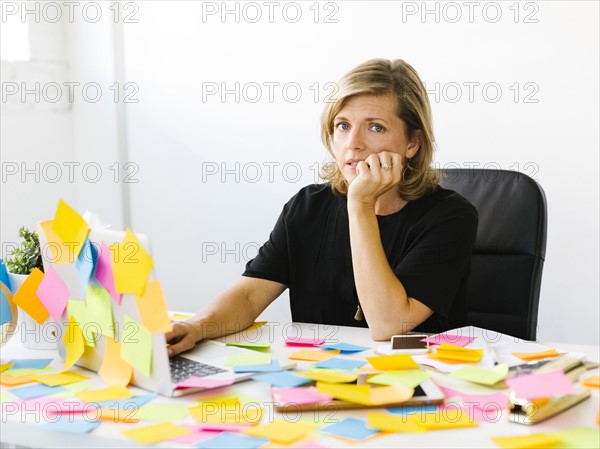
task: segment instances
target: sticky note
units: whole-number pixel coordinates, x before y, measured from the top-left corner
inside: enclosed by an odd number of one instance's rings
[[[332,396],[320,392],[313,386],[308,387],[285,388],[273,387],[272,389],[273,399],[281,404],[293,404],[297,405],[321,403],[324,402],[328,402],[332,400]]]
[[[170,319],[176,321],[184,321],[193,318],[193,315],[187,314],[178,313],[174,313],[170,315]]]
[[[89,284],[86,287],[86,313],[88,318],[92,318],[94,323],[101,331],[102,336],[114,337],[114,332],[115,326],[113,317],[112,302],[109,292],[102,287]]]
[[[520,352],[512,353],[512,355],[525,361],[539,360],[539,359],[555,357],[562,355],[554,349],[538,352]]]
[[[315,363],[315,367],[321,368],[332,369],[345,370],[350,371],[365,365],[366,361],[358,360],[347,359],[336,357],[323,361],[316,364]]]
[[[105,388],[85,391],[77,393],[77,397],[84,401],[88,403],[122,399],[127,399],[133,397],[133,394],[123,387],[117,386],[113,386]]]
[[[93,421],[85,419],[72,419],[72,417],[67,415],[62,415],[55,421],[40,425],[40,428],[42,428],[57,432],[62,432],[80,434],[89,433],[101,424],[99,421]]]
[[[188,406],[187,404],[173,404],[153,403],[149,403],[140,408],[137,414],[137,418],[141,420],[166,422],[167,421],[182,421],[189,415]]]
[[[116,422],[133,423],[137,423],[141,420],[137,418],[140,411],[138,408],[132,406],[131,408],[126,409],[113,407],[105,408],[99,408],[94,411],[96,418],[105,421]]]
[[[5,373],[0,374],[0,384],[8,386],[12,386],[21,385],[33,382],[33,379],[29,376],[15,377]]]
[[[42,326],[46,320],[50,316],[44,305],[37,296],[36,292],[40,285],[45,274],[37,268],[34,268],[27,278],[13,297],[13,303],[17,305],[33,318],[37,322]]]
[[[121,358],[121,343],[116,341],[111,337],[105,337],[105,351],[103,361],[98,373],[107,385],[114,385],[124,387],[130,383],[133,373],[133,368],[129,363]]]
[[[537,433],[522,436],[502,437],[491,437],[492,441],[500,447],[507,449],[545,448],[562,447],[560,437],[556,435]]]
[[[196,388],[213,389],[231,385],[233,384],[233,379],[227,379],[223,380],[213,379],[202,377],[192,376],[176,384],[175,389],[188,388]]]
[[[142,295],[145,291],[147,280],[151,273],[154,263],[152,258],[139,241],[129,227],[122,242],[111,245],[111,250],[113,254],[112,262],[116,291],[119,293],[131,293],[137,295]]]
[[[517,398],[526,399],[532,399],[559,396],[574,393],[574,386],[562,370],[536,374],[527,374],[506,379],[506,383],[511,390],[513,390]]]
[[[204,449],[227,449],[231,448],[242,449],[254,449],[259,447],[268,442],[268,439],[252,437],[229,432],[224,432],[217,435],[216,437],[203,441],[196,445],[197,448]]]
[[[597,428],[585,427],[578,427],[569,429],[562,430],[551,435],[559,437],[561,441],[560,446],[564,448],[585,448],[600,447],[600,437]]]
[[[89,227],[83,218],[63,200],[59,200],[59,202],[52,225],[52,229],[63,242],[69,244],[74,244],[74,255],[78,256],[82,248],[89,231]]]
[[[16,310],[13,312],[14,305],[12,303],[13,299],[12,286],[6,266],[0,258],[0,327],[14,319],[12,314],[16,314]]]
[[[15,377],[31,376],[36,375],[43,374],[54,370],[55,368],[48,366],[42,368],[32,368],[10,369],[6,373]]]
[[[328,384],[317,381],[316,388],[323,393],[344,401],[366,405],[384,405],[404,402],[412,397],[414,390],[401,385],[397,385],[373,388],[367,385],[335,384]]]
[[[77,321],[82,333],[84,341],[84,345],[90,347],[94,347],[100,336],[95,334],[101,330],[98,325],[88,316],[86,300],[69,300],[67,304],[67,315],[74,318]]]
[[[254,330],[259,328],[267,324],[267,321],[259,321],[255,322],[246,329],[247,330]]]
[[[419,369],[419,367],[413,359],[410,354],[397,354],[395,355],[382,356],[374,357],[367,357],[367,361],[377,370],[392,370]]]
[[[131,365],[146,377],[150,377],[152,368],[152,334],[148,331],[138,322],[126,314],[124,314],[123,337],[121,344],[121,358]]]
[[[50,220],[40,223],[47,242],[47,247],[50,251],[50,255],[46,250],[43,257],[47,258],[50,257],[49,262],[56,264],[64,264],[73,263],[77,258],[75,254],[74,249],[79,252],[79,248],[74,245],[68,244],[70,245],[65,244],[62,239],[52,230],[54,220]]]
[[[25,400],[30,399],[46,396],[58,393],[65,391],[64,387],[60,386],[51,387],[46,385],[40,384],[35,385],[13,388],[8,391],[14,395],[21,399]]]
[[[400,384],[410,388],[414,388],[419,385],[430,377],[430,373],[428,371],[414,370],[405,370],[401,371],[390,371],[373,376],[366,381],[371,384],[386,385]]]
[[[472,407],[482,408],[492,408],[506,410],[508,407],[508,396],[501,392],[489,394],[473,394],[467,393],[441,386],[439,387],[447,398],[456,396],[461,398],[465,403]]]
[[[95,403],[98,407],[103,408],[118,408],[127,410],[131,410],[133,409],[138,410],[140,407],[157,398],[157,393],[150,393],[148,394],[140,395],[122,399],[116,399],[104,401],[96,401]]]
[[[270,364],[272,360],[271,354],[265,354],[257,353],[247,354],[231,354],[227,355],[224,362],[225,366],[234,366],[255,365],[259,365]]]
[[[341,373],[331,370],[322,369],[318,370],[297,373],[300,375],[308,378],[315,381],[319,381],[327,383],[348,383],[353,382],[357,380],[358,376],[357,374]]]
[[[291,346],[318,346],[322,345],[325,341],[324,339],[314,338],[308,338],[296,337],[298,338],[290,337],[286,337],[285,340],[286,345]]]
[[[277,360],[273,360],[270,364],[256,365],[250,365],[234,366],[233,369],[235,373],[263,372],[271,372],[280,371],[281,369],[279,362]]]
[[[84,352],[84,342],[82,332],[75,318],[71,316],[69,320],[66,324],[65,334],[63,335],[62,342],[64,343],[66,350],[66,357],[62,372],[65,371],[72,367],[80,358]]]
[[[500,364],[492,368],[485,368],[474,366],[466,366],[455,371],[449,374],[449,376],[475,383],[486,385],[493,385],[506,377],[508,373],[508,365],[504,364]]]
[[[215,437],[215,432],[196,429],[195,426],[184,424],[182,425],[187,428],[194,433],[192,433],[189,435],[171,438],[168,440],[180,444],[195,446],[201,442]]]
[[[371,349],[367,347],[340,342],[335,344],[326,344],[322,346],[323,349],[340,350],[342,354],[345,353],[353,353],[360,352]]]
[[[287,371],[282,371],[280,372],[263,374],[252,377],[252,379],[262,382],[268,383],[274,386],[279,387],[295,387],[306,384],[310,382],[310,380],[304,377],[298,376]]]
[[[427,356],[436,360],[451,362],[472,363],[477,363],[483,358],[484,350],[480,349],[471,349],[445,343],[442,342],[435,353],[428,353]]]
[[[389,414],[376,412],[369,412],[367,415],[367,426],[371,428],[386,432],[424,432],[425,430],[416,423],[412,417],[402,416],[397,416]]]
[[[98,254],[97,250],[90,242],[87,237],[75,263],[77,269],[79,274],[79,281],[80,287],[79,294],[79,298],[85,298],[85,288],[94,270]]]
[[[3,372],[8,369],[14,366],[14,364],[8,363],[6,364],[0,364],[0,373]]]
[[[432,413],[418,413],[410,416],[420,427],[426,430],[436,430],[469,427],[478,427],[477,423],[466,411],[461,408],[448,408]]]
[[[146,288],[144,294],[140,296],[135,295],[135,299],[140,317],[142,323],[146,329],[152,333],[162,333],[172,331],[172,324],[169,318],[166,303],[161,285],[159,280],[155,279],[147,282]]]
[[[420,341],[425,341],[431,344],[440,345],[443,343],[445,343],[461,347],[463,347],[472,342],[476,338],[470,336],[454,334],[445,333],[441,333],[433,336],[428,337]]]
[[[37,382],[42,383],[46,385],[51,386],[65,385],[78,382],[89,379],[89,378],[83,375],[77,373],[71,372],[62,372],[64,373],[50,374],[43,374],[33,375],[31,378]]]
[[[111,258],[111,250],[103,241],[100,246],[99,254],[97,255],[96,266],[94,276],[100,285],[102,285],[109,293],[115,302],[120,305],[122,300],[121,294],[116,292],[115,281]]]
[[[255,350],[261,351],[268,350],[270,347],[270,343],[256,342],[227,342],[226,345],[228,346],[232,346],[245,348]]]
[[[255,425],[262,420],[264,409],[259,407],[257,403],[250,404],[249,406],[243,406],[238,402],[221,403],[213,402],[203,402],[196,406],[189,407],[189,411],[196,421],[203,423],[220,424],[224,423],[229,424],[242,425]]]
[[[141,427],[121,432],[127,437],[141,444],[152,444],[180,436],[188,435],[192,433],[192,431],[182,426],[181,426],[168,422]]]
[[[69,290],[53,267],[49,264],[46,268],[45,273],[36,291],[36,295],[45,308],[55,321],[59,321],[66,307],[69,297]]]
[[[44,358],[46,359],[11,359],[9,363],[13,365],[10,369],[40,368],[43,368],[47,366],[51,363],[53,359]]]
[[[280,444],[289,444],[311,433],[315,428],[315,426],[299,422],[290,422],[276,418],[272,423],[249,428],[244,430],[244,433],[255,437],[266,438]]]
[[[303,360],[307,361],[318,362],[326,360],[336,356],[341,352],[338,350],[321,350],[303,349],[291,354],[288,358],[291,360]]]
[[[325,426],[319,429],[319,432],[354,440],[363,440],[379,433],[378,430],[367,428],[364,420],[353,418],[347,418],[336,423]]]
[[[582,381],[583,385],[590,387],[596,388],[600,388],[600,376],[592,376],[587,378]]]

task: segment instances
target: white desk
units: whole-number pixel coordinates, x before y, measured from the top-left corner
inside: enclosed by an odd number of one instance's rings
[[[433,431],[422,433],[398,433],[375,437],[349,447],[461,447],[497,447],[489,438],[496,436],[526,435],[532,433],[550,433],[569,428],[582,426],[597,428],[596,422],[599,410],[599,392],[595,388],[591,398],[563,413],[542,423],[532,426],[521,425],[510,422],[506,413],[495,423],[480,423],[479,427],[471,428]],[[3,413],[0,429],[0,441],[5,445],[42,447],[140,447],[120,433],[133,427],[153,424],[149,422],[131,424],[104,422],[90,434],[81,435],[53,432],[40,429],[33,414],[26,415],[14,414],[7,416]],[[371,340],[367,329],[292,323],[284,325],[270,323],[260,328],[235,334],[221,339],[219,341],[270,341],[273,357],[282,360],[300,348],[287,346],[282,342],[285,336],[318,337],[366,346],[373,348],[380,344]],[[58,356],[54,351],[36,351],[23,348],[17,334],[0,352],[3,362],[15,358],[48,358]],[[271,402],[269,385],[254,381],[248,381],[228,387],[227,391],[238,391],[258,398],[266,403]],[[351,416],[366,419],[366,410],[348,410],[346,411],[306,412],[304,416],[317,421],[324,419],[335,422]],[[597,362],[599,358],[599,348],[595,346],[555,344],[555,348],[586,353],[589,360]],[[216,390],[211,393],[197,393],[177,399],[159,398],[154,401],[192,404],[195,398],[215,394]],[[332,437],[319,439],[320,444],[332,447],[346,447],[343,440]],[[77,371],[94,378],[93,382],[99,387],[104,385],[94,374],[85,370],[77,369]],[[263,417],[263,423],[282,416],[269,410]],[[372,350],[345,357],[362,359],[375,354]],[[158,447],[177,447],[174,443],[154,445]],[[131,387],[133,394],[141,394],[145,391]],[[299,362],[299,369],[308,366],[309,362]],[[586,376],[598,374],[596,370],[588,372]],[[63,366],[56,359],[52,366]],[[193,417],[183,422],[193,423]],[[372,410],[384,412],[384,408]],[[271,444],[267,447],[276,447]]]

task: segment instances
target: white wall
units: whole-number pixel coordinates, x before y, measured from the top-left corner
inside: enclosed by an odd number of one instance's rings
[[[152,239],[158,275],[162,279],[172,308],[187,310],[198,308],[240,275],[246,260],[255,254],[257,245],[265,241],[285,201],[305,184],[315,181],[315,166],[325,158],[318,131],[319,117],[327,90],[325,86],[362,61],[374,57],[402,58],[414,65],[430,91],[438,143],[437,164],[476,164],[524,171],[539,181],[547,193],[549,213],[548,242],[540,305],[538,337],[543,340],[598,344],[598,165],[598,3],[585,2],[478,2],[470,19],[468,4],[427,2],[426,7],[433,12],[422,17],[423,2],[321,2],[316,24],[314,2],[297,2],[303,16],[294,24],[295,3],[279,1],[270,24],[266,3],[227,2],[228,9],[240,8],[239,24],[234,15],[203,15],[203,8],[222,8],[222,2],[139,2],[127,13],[138,23],[121,23],[124,34],[124,78],[120,80],[140,89],[132,96],[138,103],[126,103],[126,122],[115,121],[117,107],[85,105],[73,111],[73,152],[78,161],[89,157],[106,164],[119,159],[119,124],[126,124],[128,160],[139,169],[129,187],[133,230],[148,233]],[[110,84],[119,65],[106,21],[97,26],[84,22],[66,27],[68,58],[78,79]],[[92,185],[76,185],[78,207],[98,210],[117,226],[123,223],[121,184],[111,185],[98,192]],[[7,127],[3,113],[3,161],[5,140],[16,143],[30,139],[23,124]],[[232,88],[239,82],[241,98],[201,95],[214,85]],[[265,315],[270,319],[289,320],[286,299],[279,299]],[[302,90],[297,103],[284,96],[281,87],[292,82]],[[2,188],[2,226],[6,211],[20,210]],[[266,83],[279,83],[270,102]],[[254,103],[255,91],[253,82],[262,87],[263,97]],[[60,155],[59,145],[49,145],[53,154]],[[258,7],[263,17],[251,24]],[[456,99],[456,86],[461,87],[462,98]],[[495,86],[502,90],[495,102]],[[291,83],[287,95],[295,95]],[[475,86],[470,99],[468,85]],[[493,24],[498,10],[503,15]],[[463,16],[453,24],[458,11]]]

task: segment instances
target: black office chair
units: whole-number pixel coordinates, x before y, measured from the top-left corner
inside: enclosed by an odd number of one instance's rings
[[[547,225],[547,211],[545,194],[541,186],[528,176],[518,172],[502,170],[472,169],[442,169],[440,185],[456,191],[470,201],[479,212],[479,224],[472,260],[472,268],[467,287],[468,324],[500,332],[529,340],[536,340],[539,296],[546,245]]]

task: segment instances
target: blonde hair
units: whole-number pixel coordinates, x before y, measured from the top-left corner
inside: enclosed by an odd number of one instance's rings
[[[397,103],[396,114],[405,124],[407,138],[411,138],[415,132],[420,132],[420,148],[414,156],[404,162],[403,180],[399,188],[399,195],[406,200],[414,200],[434,190],[438,181],[438,173],[430,168],[433,158],[434,140],[430,105],[426,91],[415,69],[403,60],[372,59],[356,67],[341,78],[337,84],[337,90],[326,105],[321,118],[321,138],[329,153],[335,159],[333,147],[334,118],[345,105],[349,98],[359,95],[381,95],[394,94]],[[325,164],[321,174],[322,179],[330,182],[334,193],[345,195],[348,190],[348,184],[336,163]]]

